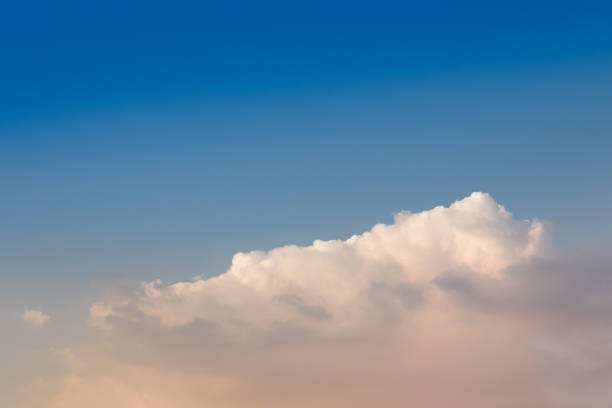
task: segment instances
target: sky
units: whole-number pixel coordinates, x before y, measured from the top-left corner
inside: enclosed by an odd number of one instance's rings
[[[612,212],[612,4],[602,1],[566,2],[306,2],[97,2],[7,4],[0,15],[0,317],[2,326],[0,405],[49,408],[96,407],[153,407],[352,406],[383,402],[392,407],[410,402],[426,406],[503,406],[598,406],[611,399],[612,347],[610,327]],[[470,359],[480,347],[489,360],[475,369]],[[428,392],[441,387],[449,392],[437,399],[427,399]],[[93,399],[99,386],[109,390],[107,399]],[[473,381],[461,379],[459,368],[471,373]],[[510,351],[497,362],[499,346]],[[353,362],[348,352],[365,356]],[[460,338],[451,345],[444,336]]]

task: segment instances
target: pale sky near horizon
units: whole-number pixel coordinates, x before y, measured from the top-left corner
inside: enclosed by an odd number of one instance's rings
[[[84,402],[100,382],[84,380],[105,375],[118,407],[139,404],[151,384],[169,384],[156,397],[161,408],[177,393],[185,393],[184,407],[206,400],[176,384],[207,384],[219,392],[219,406],[249,406],[243,401],[225,399],[223,388],[244,390],[244,398],[263,398],[249,388],[280,380],[287,369],[278,349],[266,350],[278,364],[256,382],[235,373],[236,361],[220,352],[217,370],[185,368],[175,361],[199,361],[218,349],[208,343],[202,356],[189,347],[210,335],[222,345],[235,335],[254,340],[227,348],[248,359],[261,344],[291,343],[288,349],[333,360],[332,343],[354,335],[367,337],[404,313],[424,331],[413,347],[423,350],[443,322],[482,317],[479,333],[484,336],[503,322],[510,337],[538,345],[533,367],[526,363],[533,349],[511,349],[518,362],[502,362],[509,372],[545,374],[551,366],[568,376],[540,385],[547,390],[540,406],[560,400],[559,384],[586,384],[573,395],[584,406],[606,400],[610,375],[612,357],[591,355],[591,349],[608,350],[609,269],[605,256],[612,244],[612,8],[608,2],[514,2],[493,7],[486,2],[377,4],[314,1],[300,6],[276,2],[131,3],[81,4],[77,2],[10,4],[0,15],[0,221],[0,318],[2,329],[0,404],[17,404],[16,390],[35,384],[45,401],[22,402],[24,407],[70,408]],[[466,384],[464,399],[473,406],[495,402],[483,394],[498,386],[518,389],[516,402],[531,399],[535,391],[512,378],[492,376],[499,382]],[[285,384],[297,394],[321,391],[323,404],[349,404],[346,394],[303,379]],[[134,366],[118,368],[96,362],[120,360],[115,348],[129,349],[148,334],[158,333],[159,343],[146,343]],[[316,240],[346,240],[380,223],[397,226],[347,245],[308,248]],[[401,375],[407,368],[383,352],[379,375]],[[432,367],[425,357],[416,364],[420,373],[449,369],[441,384],[452,384],[453,373],[448,367]],[[437,343],[442,354],[473,350],[463,325],[456,332],[465,335],[459,349]],[[270,250],[296,244],[302,249],[248,255],[239,266],[233,254]],[[511,289],[498,287],[488,279],[508,272],[517,280]],[[167,354],[172,364],[152,358],[165,347],[185,347],[185,354]],[[355,362],[354,384],[368,384],[365,363]],[[317,269],[333,290],[305,278],[311,271],[300,263]],[[390,335],[389,353],[398,351],[405,332]],[[560,283],[547,287],[548,270],[562,268]],[[138,369],[151,383],[135,385],[128,377]],[[381,388],[364,391],[364,401],[377,400]],[[422,391],[433,385],[428,374],[416,381]],[[228,284],[197,283],[223,274]],[[164,365],[178,377],[155,377]],[[299,334],[313,341],[298,345],[289,341]],[[426,214],[413,218],[396,216],[403,211]],[[329,370],[329,384],[337,384],[338,371]],[[280,399],[259,402],[273,407],[288,400]],[[543,359],[541,349],[564,362]],[[237,321],[251,328],[237,335]],[[510,301],[520,298],[526,302],[523,310]],[[490,345],[507,342],[491,334]],[[583,330],[588,333],[578,339],[568,333]],[[338,353],[339,364],[348,364],[347,355]],[[547,330],[532,332],[536,320]],[[81,400],[67,400],[70,388]],[[587,297],[596,299],[587,306],[578,301]],[[251,369],[263,369],[257,356]],[[595,397],[586,401],[587,387]]]

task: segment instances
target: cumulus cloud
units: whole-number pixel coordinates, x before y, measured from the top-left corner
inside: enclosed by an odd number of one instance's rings
[[[184,326],[198,320],[212,321],[228,331],[263,330],[275,324],[288,323],[328,331],[369,328],[371,315],[385,303],[387,310],[397,306],[416,306],[416,300],[431,280],[443,272],[458,268],[468,269],[475,276],[498,278],[505,267],[528,258],[541,249],[546,233],[541,221],[517,221],[487,194],[476,193],[455,203],[448,208],[440,207],[417,214],[406,212],[397,214],[393,225],[377,225],[370,231],[343,241],[316,241],[309,247],[287,246],[264,252],[236,253],[227,273],[214,278],[166,285],[159,280],[143,284],[141,290],[132,297],[113,301],[102,301],[91,308],[91,321],[100,327],[108,327],[112,319],[130,320],[145,317],[152,318],[169,327]]]
[[[50,316],[40,311],[41,310],[26,309],[22,315],[23,321],[35,327],[42,327],[50,318]]]
[[[168,284],[154,279],[127,293],[112,294],[91,306],[90,321],[99,331],[100,341],[64,352],[68,372],[37,405],[50,408],[95,407],[298,407],[369,407],[375,404],[391,407],[597,407],[612,399],[612,264],[604,255],[579,253],[565,254],[551,246],[548,225],[540,220],[518,220],[485,193],[475,193],[451,205],[418,213],[400,212],[391,225],[376,225],[369,231],[346,240],[316,241],[308,247],[292,246],[236,254],[228,271],[216,277]]]

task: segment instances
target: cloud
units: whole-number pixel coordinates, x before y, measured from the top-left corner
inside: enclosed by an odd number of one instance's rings
[[[376,312],[378,292],[386,288],[386,308],[413,303],[431,280],[447,270],[460,267],[470,270],[474,275],[496,278],[505,267],[525,259],[537,252],[543,245],[546,230],[540,221],[517,221],[487,194],[475,193],[469,197],[455,203],[448,208],[440,207],[417,214],[406,212],[397,214],[393,225],[377,225],[370,231],[343,241],[316,241],[309,247],[287,246],[264,252],[236,253],[227,273],[214,278],[166,285],[159,280],[143,284],[141,291],[128,298],[97,303],[91,308],[91,321],[100,327],[107,327],[112,319],[152,318],[169,327],[184,326],[198,320],[214,321],[226,330],[262,330],[274,323],[291,323],[320,330],[335,331],[360,327],[371,312]]]
[[[26,309],[22,315],[23,321],[35,327],[42,327],[50,318],[50,316],[38,310]]]
[[[99,329],[97,342],[84,343],[62,354],[68,371],[35,406],[50,408],[97,407],[272,407],[369,407],[375,404],[390,407],[418,406],[426,408],[449,407],[598,407],[612,398],[612,263],[605,255],[581,252],[564,253],[552,247],[547,223],[537,220],[518,220],[485,193],[475,193],[448,206],[417,213],[403,212],[396,215],[392,225],[376,225],[369,231],[346,240],[316,241],[310,246],[286,246],[277,249],[236,254],[228,271],[218,277],[167,284],[155,279],[129,292],[112,293],[90,307],[90,322]]]

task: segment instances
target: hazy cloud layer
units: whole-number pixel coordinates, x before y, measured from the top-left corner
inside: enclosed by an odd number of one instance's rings
[[[595,254],[562,254],[550,246],[547,225],[537,220],[517,220],[487,194],[476,193],[449,206],[414,214],[407,212],[397,214],[392,225],[377,225],[370,231],[343,241],[316,241],[310,247],[286,246],[267,252],[236,253],[228,272],[215,278],[166,284],[160,281],[147,282],[130,294],[112,294],[91,306],[90,322],[99,329],[99,341],[59,353],[67,364],[67,374],[55,383],[33,384],[41,398],[30,404],[49,408],[122,407],[370,407],[374,404],[392,407],[599,407],[612,400],[612,278],[609,259]]]

